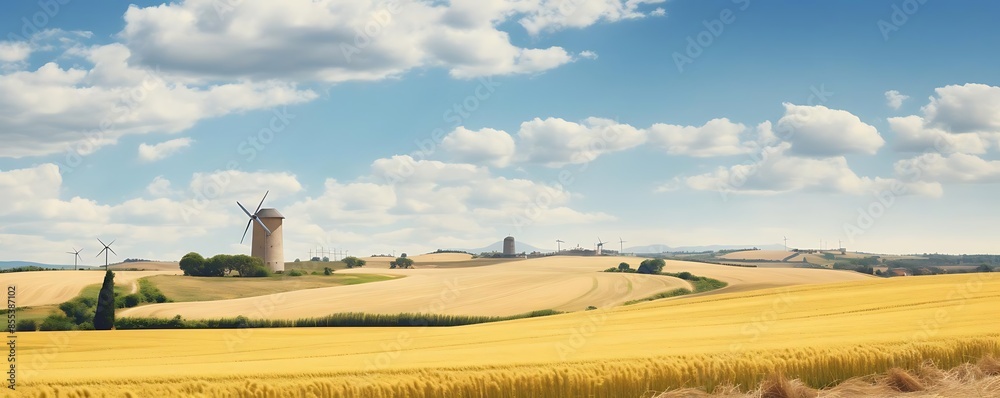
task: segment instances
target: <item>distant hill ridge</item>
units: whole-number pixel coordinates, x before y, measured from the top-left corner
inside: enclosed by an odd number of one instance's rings
[[[0,269],[6,269],[31,266],[46,268],[63,269],[71,269],[75,266],[71,265],[56,265],[33,262],[23,261],[0,261]]]

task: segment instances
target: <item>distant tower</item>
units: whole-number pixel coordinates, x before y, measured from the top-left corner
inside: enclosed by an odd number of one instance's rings
[[[509,236],[504,239],[503,248],[503,252],[504,256],[513,256],[516,254],[515,243],[514,237]]]
[[[271,232],[269,237],[264,230],[258,223],[253,223],[252,256],[263,259],[265,266],[273,272],[284,272],[283,244],[283,231],[282,224],[285,217],[275,209],[271,208],[265,208],[256,213],[257,218],[264,223]]]

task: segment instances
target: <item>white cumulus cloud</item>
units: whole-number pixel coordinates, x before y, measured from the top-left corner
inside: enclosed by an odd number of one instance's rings
[[[1000,132],[1000,87],[970,83],[963,85],[951,85],[935,89],[936,96],[930,97],[930,102],[922,108],[926,120],[929,125],[957,133],[970,132]]]
[[[748,148],[741,140],[741,136],[747,131],[747,127],[739,123],[734,123],[725,118],[711,120],[701,126],[682,126],[658,123],[649,128],[649,143],[659,146],[669,154],[702,157],[733,155],[747,152]]]
[[[138,148],[138,155],[139,159],[145,162],[153,162],[164,159],[177,153],[182,149],[190,146],[193,141],[191,138],[185,137],[171,140],[151,145],[142,142]]]
[[[899,109],[904,101],[910,97],[902,94],[896,90],[889,90],[884,93],[887,102],[887,106],[893,109]]]
[[[851,154],[864,154],[873,155],[885,144],[885,140],[880,136],[876,128],[863,122],[856,116],[847,111],[831,109],[824,106],[805,106],[785,103],[785,115],[777,122],[776,127],[780,136],[792,144],[791,153],[807,156],[827,157]]]
[[[26,42],[0,41],[0,63],[13,63],[25,61],[28,58],[32,51],[31,46]]]
[[[476,131],[469,130],[463,127],[458,127],[442,140],[441,148],[448,153],[457,161],[465,163],[483,163],[498,167],[507,167],[515,153],[515,141],[507,132],[486,128]]]

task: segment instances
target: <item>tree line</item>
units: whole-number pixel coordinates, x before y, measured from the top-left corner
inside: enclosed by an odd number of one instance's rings
[[[242,254],[236,255],[218,254],[207,259],[200,254],[195,252],[190,252],[183,257],[180,261],[180,267],[186,276],[194,276],[217,277],[229,276],[234,272],[241,277],[266,277],[270,275],[270,271],[264,265],[263,261],[259,258],[254,257]]]

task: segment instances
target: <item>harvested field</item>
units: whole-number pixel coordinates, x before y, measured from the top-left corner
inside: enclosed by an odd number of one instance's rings
[[[113,271],[126,270],[155,271],[180,271],[180,267],[178,262],[129,262],[131,263],[126,263],[111,265],[107,267]]]
[[[237,316],[260,317],[259,307],[263,301],[274,307],[266,317],[274,319],[289,319],[321,316],[343,312],[387,313],[418,312],[457,315],[513,315],[543,309],[577,311],[592,306],[601,308],[616,305],[678,288],[691,288],[687,282],[672,277],[598,272],[626,260],[636,267],[642,259],[615,257],[581,257],[555,256],[550,257],[493,264],[489,266],[464,268],[423,268],[417,263],[418,269],[354,269],[337,271],[340,275],[377,273],[388,275],[404,275],[408,278],[370,284],[295,291],[273,295],[221,301],[155,304],[127,310],[122,315],[141,317],[172,317],[177,314],[190,319],[215,318]],[[801,269],[760,269],[733,267],[681,261],[666,261],[665,272],[687,272],[724,281],[735,287],[743,284],[778,286],[861,280],[870,278],[857,272]],[[429,304],[446,298],[445,305],[429,306]]]
[[[76,271],[70,270],[64,271],[38,271],[3,274],[5,284],[18,286],[18,291],[17,305],[21,307],[31,307],[52,304],[60,304],[77,296],[85,286],[103,283],[105,271],[87,270]],[[134,283],[140,278],[156,275],[181,275],[182,271],[178,269],[170,271],[115,271],[115,284],[121,286],[127,286],[130,291]]]
[[[775,250],[748,250],[746,251],[732,252],[719,257],[719,258],[731,260],[757,260],[780,261],[796,253],[791,251]]]

